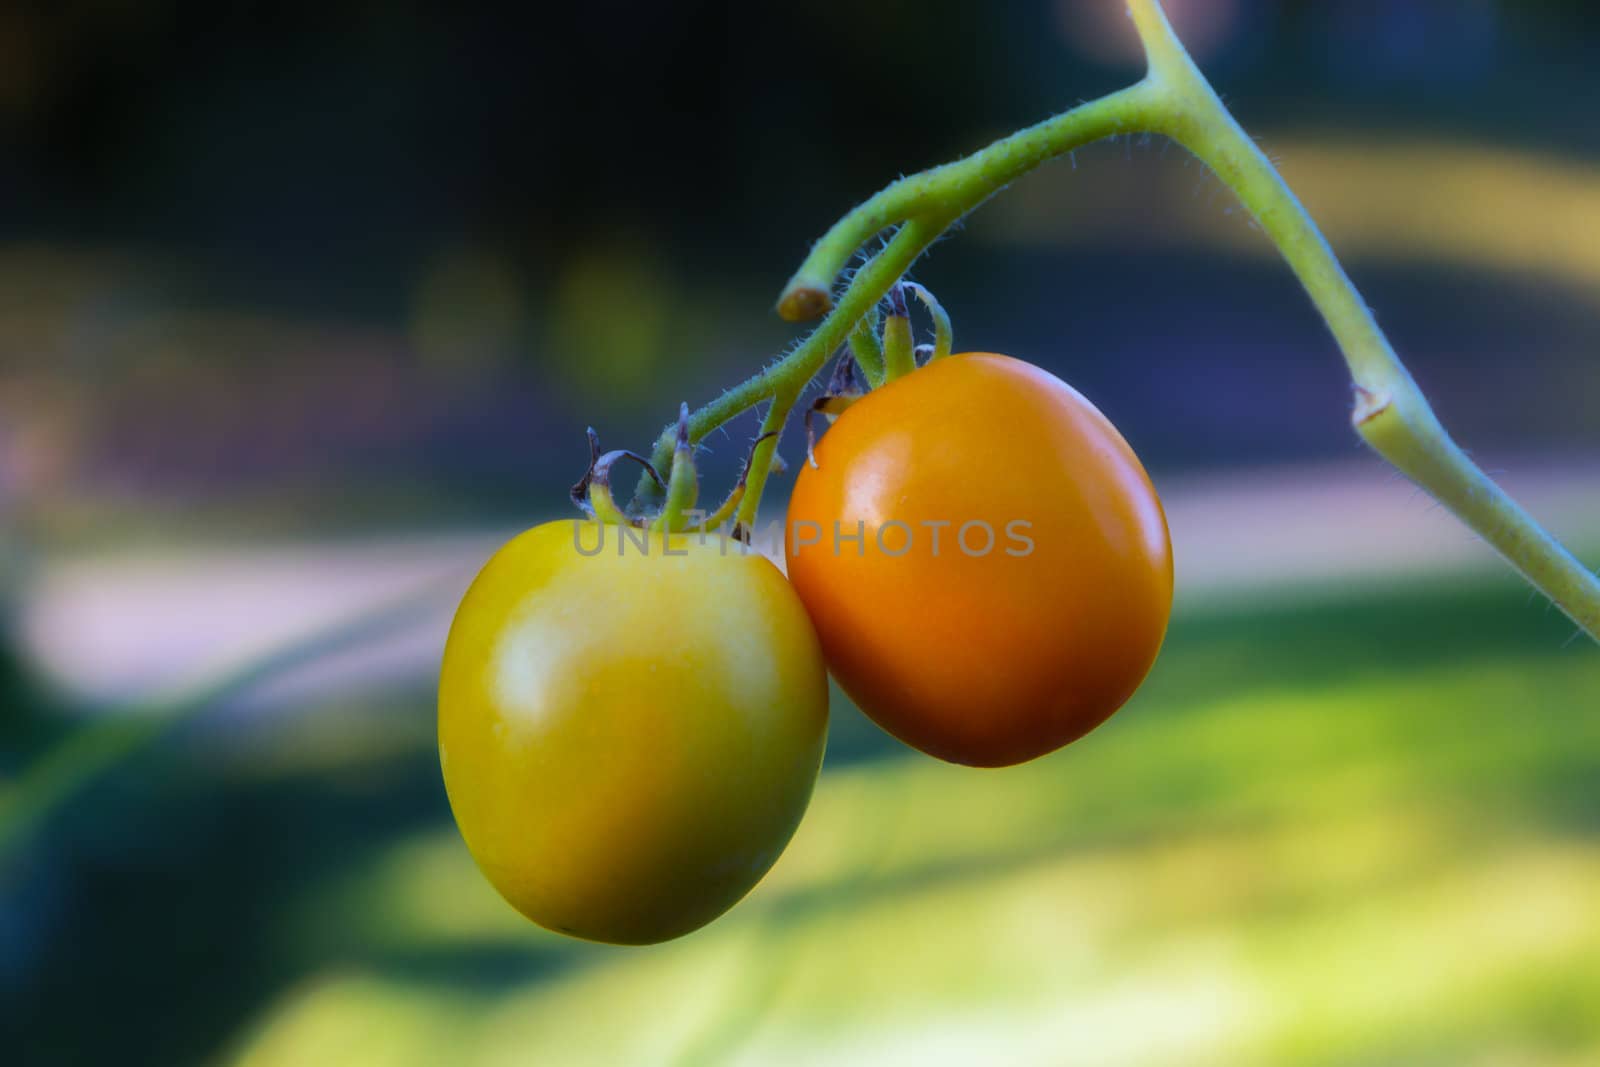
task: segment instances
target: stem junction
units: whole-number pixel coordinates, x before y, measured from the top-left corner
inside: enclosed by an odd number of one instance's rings
[[[1318,228],[1272,164],[1235,121],[1175,35],[1158,0],[1127,0],[1126,7],[1145,50],[1148,72],[1139,82],[1003,138],[970,156],[896,181],[846,214],[816,242],[780,295],[776,307],[782,318],[797,322],[827,315],[792,352],[689,416],[688,437],[691,445],[738,414],[763,402],[768,405],[737,515],[746,527],[753,522],[777,441],[791,409],[830,355],[847,341],[868,385],[875,387],[908,369],[898,335],[876,342],[876,309],[920,255],[952,225],[1007,185],[1040,165],[1097,140],[1132,133],[1160,133],[1185,147],[1230,187],[1282,254],[1326,322],[1352,375],[1357,400],[1351,421],[1364,441],[1474,530],[1593,639],[1600,640],[1600,580],[1488,477],[1449,437],[1349,279]],[[949,319],[921,286],[903,283],[927,305],[937,327],[932,359],[949,353]],[[669,470],[677,438],[676,425],[664,429],[651,458],[656,469]],[[634,509],[659,505],[664,490],[647,472],[636,487]],[[886,233],[888,238],[838,292],[837,281],[862,248]]]

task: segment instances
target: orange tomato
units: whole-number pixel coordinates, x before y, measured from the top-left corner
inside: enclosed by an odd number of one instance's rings
[[[870,393],[839,416],[799,475],[790,504],[786,544],[788,574],[817,627],[830,670],[862,710],[902,741],[946,761],[999,767],[1032,759],[1080,737],[1105,720],[1134,693],[1157,657],[1169,619],[1173,585],[1171,546],[1162,506],[1142,465],[1115,427],[1072,387],[1035,366],[1006,356],[976,352],[936,361]]]

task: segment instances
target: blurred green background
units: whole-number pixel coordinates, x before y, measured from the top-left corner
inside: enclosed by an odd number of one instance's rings
[[[515,529],[562,514],[593,423],[608,447],[644,447],[682,399],[698,404],[790,343],[769,305],[813,237],[880,185],[1137,77],[1131,34],[1115,0],[556,6],[493,16],[422,3],[80,2],[0,6],[0,1057],[9,1063],[482,1064],[1574,1065],[1600,1063],[1600,658],[1454,521],[1356,447],[1343,366],[1306,299],[1223,187],[1175,147],[1138,137],[1086,149],[1029,177],[975,216],[917,270],[954,313],[958,345],[1027,357],[1075,383],[1124,429],[1167,499],[1178,559],[1178,611],[1157,671],[1128,708],[1080,744],[1019,769],[973,772],[908,754],[836,695],[827,763],[807,822],[768,880],[726,918],[679,942],[644,950],[582,945],[529,927],[477,876],[449,818],[433,748],[432,690],[444,625],[474,568]],[[1600,25],[1578,0],[1168,0],[1182,36],[1318,219],[1446,422],[1489,469],[1588,560],[1600,560]],[[118,757],[38,820],[37,766],[65,751],[61,783],[104,752]],[[275,669],[167,730],[163,710],[285,649]],[[747,418],[709,441],[707,484],[724,487],[755,428]],[[351,635],[338,625],[400,597],[385,626]]]

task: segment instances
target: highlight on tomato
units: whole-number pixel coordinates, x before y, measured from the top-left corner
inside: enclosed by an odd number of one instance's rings
[[[798,597],[772,562],[711,539],[629,530],[588,521],[557,521],[534,527],[510,541],[491,558],[464,596],[448,635],[439,685],[438,734],[441,765],[451,807],[471,854],[494,888],[525,916],[548,929],[591,940],[628,944],[656,943],[692,931],[729,909],[763,877],[788,842],[807,807],[825,745],[828,685],[818,640]]]
[[[789,508],[786,552],[789,577],[816,625],[830,669],[846,693],[887,731],[920,750],[954,763],[998,767],[1034,759],[1084,735],[1121,708],[1146,677],[1162,645],[1171,610],[1174,568],[1164,512],[1149,478],[1128,443],[1092,404],[1063,381],[1035,366],[1002,354],[970,353],[935,360],[866,394],[839,415],[797,477]]]

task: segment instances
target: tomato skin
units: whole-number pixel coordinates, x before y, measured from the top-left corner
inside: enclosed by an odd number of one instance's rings
[[[901,740],[941,759],[980,767],[1026,762],[1076,739],[1104,721],[1132,695],[1157,658],[1169,618],[1174,584],[1170,540],[1160,501],[1135,454],[1108,420],[1070,386],[1035,366],[1001,355],[973,352],[933,362],[868,394],[840,415],[797,478],[788,513],[787,574],[813,617],[833,676],[864,712]],[[996,539],[987,555],[969,555],[956,540],[963,523],[986,523]],[[865,544],[832,539],[835,526],[853,538],[860,522]],[[966,543],[976,553],[985,542],[981,527],[972,527]],[[937,554],[931,535],[943,521]]]
[[[609,526],[602,552],[588,557],[602,531],[597,524],[557,521],[534,527],[510,541],[491,558],[463,598],[446,643],[439,687],[439,757],[452,810],[470,851],[488,880],[518,910],[543,927],[587,939],[623,944],[653,943],[682,935],[720,915],[748,892],[775,862],[804,814],[819,767],[827,728],[827,678],[814,629],[792,589],[769,560],[692,536],[674,536],[667,557],[659,533],[651,536],[648,554]]]

